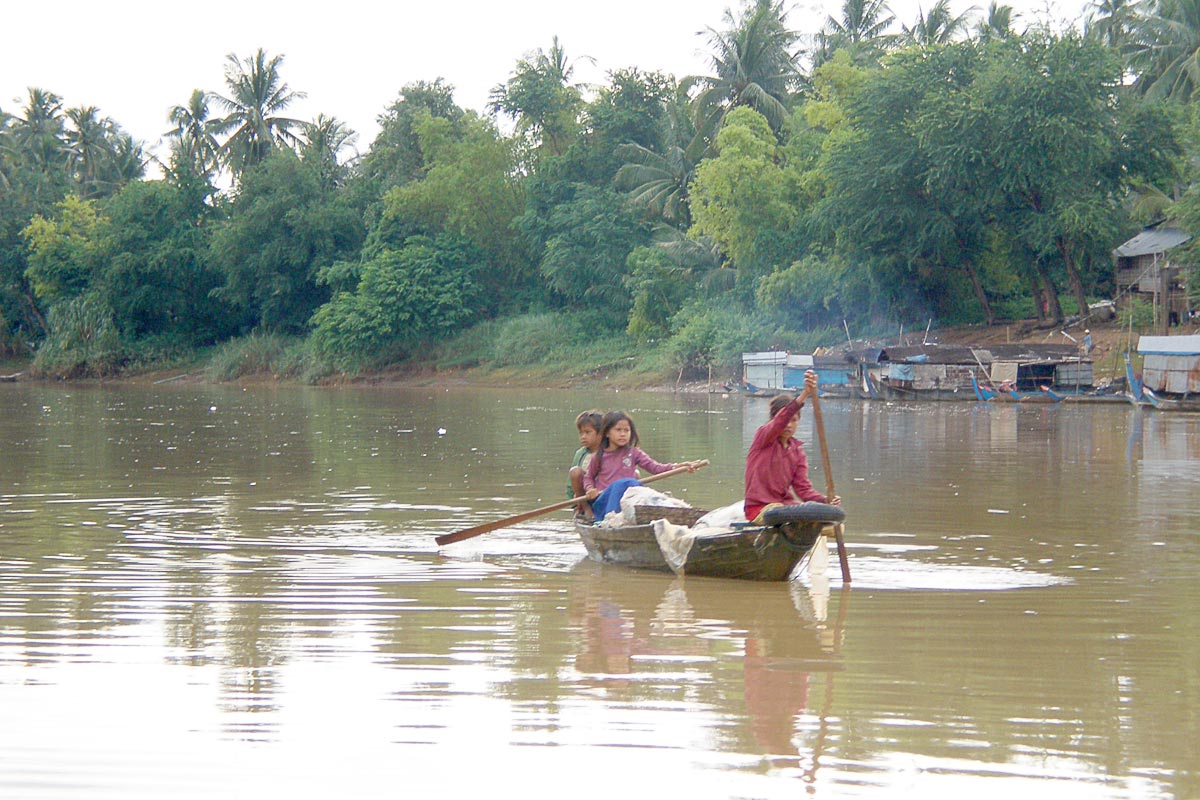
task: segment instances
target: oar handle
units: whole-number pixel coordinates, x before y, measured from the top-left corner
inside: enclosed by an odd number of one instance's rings
[[[830,501],[836,493],[831,469],[829,452],[825,436],[819,397],[815,392],[812,397],[814,424],[818,434],[818,439],[826,481],[826,495]]]
[[[558,510],[566,508],[588,499],[586,495],[576,497],[520,514],[451,533],[435,537],[435,541],[439,546],[464,540]],[[709,460],[701,460],[641,479],[641,483],[645,484],[674,475],[694,470],[709,465]]]

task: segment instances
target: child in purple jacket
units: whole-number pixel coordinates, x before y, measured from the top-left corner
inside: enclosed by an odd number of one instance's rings
[[[604,416],[601,427],[601,447],[593,457],[584,476],[584,485],[596,519],[601,521],[607,513],[619,510],[621,497],[630,486],[640,485],[637,476],[637,468],[651,474],[658,474],[680,467],[687,467],[690,473],[696,470],[695,462],[663,464],[654,460],[637,446],[639,441],[632,419],[624,411],[611,411]]]

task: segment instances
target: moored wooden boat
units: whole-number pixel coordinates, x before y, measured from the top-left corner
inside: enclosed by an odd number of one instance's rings
[[[1162,411],[1200,412],[1200,335],[1184,336],[1141,336],[1137,351],[1144,356],[1143,375],[1139,377],[1133,371],[1129,352],[1125,354],[1126,375],[1130,388],[1130,400],[1136,405],[1146,406]]]
[[[688,527],[707,512],[701,509],[640,506],[636,508],[635,524],[613,528],[576,521],[576,529],[592,561],[637,568],[670,571],[683,575],[732,578],[762,581],[785,581],[823,533],[825,526],[845,519],[840,507],[814,503],[776,509],[781,515],[770,520],[778,524],[695,531],[689,534],[681,546],[664,548],[662,522]]]

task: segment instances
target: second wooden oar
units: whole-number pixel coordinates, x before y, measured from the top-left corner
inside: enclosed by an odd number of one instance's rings
[[[827,496],[831,501],[835,494],[834,482],[831,470],[829,454],[824,432],[823,422],[818,394],[814,393],[812,397],[814,423],[817,433],[827,485]],[[845,548],[842,523],[837,523],[834,528],[843,582],[848,584],[851,580],[847,554]]]
[[[435,541],[439,546],[464,540],[558,510],[563,509],[587,500],[586,496],[579,496],[517,515],[436,537]],[[645,484],[668,477],[709,465],[709,460],[695,462],[694,467],[684,466],[640,479],[641,484]]]

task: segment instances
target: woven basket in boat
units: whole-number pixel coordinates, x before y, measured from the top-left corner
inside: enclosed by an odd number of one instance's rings
[[[707,510],[687,507],[657,506],[651,505],[634,506],[635,518],[635,523],[641,525],[648,524],[658,519],[663,519],[674,524],[690,526],[707,513]]]

